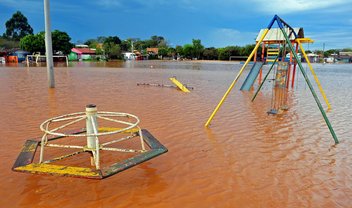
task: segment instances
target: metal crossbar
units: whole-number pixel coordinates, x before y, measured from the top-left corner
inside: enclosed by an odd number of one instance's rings
[[[92,162],[98,171],[100,168],[100,150],[121,152],[128,153],[140,153],[146,151],[142,134],[141,129],[138,125],[140,121],[138,117],[132,114],[116,112],[99,112],[95,110],[91,111],[74,113],[64,115],[52,118],[45,121],[40,125],[40,128],[44,133],[41,140],[40,147],[41,145],[39,163],[47,163],[73,156],[82,152],[90,152],[92,157]],[[48,136],[51,135],[62,137],[87,137],[87,146],[48,143]],[[50,160],[44,161],[44,147],[68,148],[71,149],[80,149],[80,151],[57,157]],[[109,145],[128,140],[138,136],[140,137],[140,149],[131,149],[111,147],[106,147]],[[82,121],[87,121],[87,131],[80,134],[64,133],[59,131],[74,124],[81,122]],[[124,125],[126,126],[122,128],[112,128],[108,131],[99,132],[97,119],[100,119]],[[102,144],[99,143],[99,137],[104,136],[113,135],[120,133],[131,133],[131,135],[106,142]],[[63,122],[70,121],[52,129],[50,129],[50,125],[60,122]],[[133,119],[133,121],[118,120],[118,118]],[[138,132],[133,130],[134,128],[138,128]]]

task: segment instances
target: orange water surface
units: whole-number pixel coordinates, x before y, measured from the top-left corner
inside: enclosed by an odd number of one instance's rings
[[[204,124],[241,67],[240,63],[220,62],[175,62],[142,61],[134,62],[99,64],[87,63],[55,68],[56,89],[48,89],[46,67],[0,66],[0,125],[1,131],[0,208],[25,207],[65,208],[70,207],[232,207],[352,207],[352,118],[352,65],[313,65],[333,108],[327,114],[341,143],[336,145],[301,74],[297,75],[296,86],[288,92],[289,111],[277,116],[267,115],[271,103],[272,91],[270,82],[265,83],[256,100],[252,104],[251,99],[255,91],[242,92],[238,89],[248,71],[246,71],[212,122],[211,128],[205,128]],[[127,112],[138,116],[141,120],[141,127],[147,129],[163,144],[168,148],[169,152],[104,180],[98,180],[19,173],[10,171],[26,139],[42,136],[38,126],[48,118],[69,113],[84,111],[85,104],[95,103],[101,111]],[[171,84],[168,78],[173,76],[194,88],[189,94],[174,89],[148,86],[137,86],[137,83]]]

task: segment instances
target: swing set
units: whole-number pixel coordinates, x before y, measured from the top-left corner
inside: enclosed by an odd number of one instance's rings
[[[311,43],[314,41],[309,38],[304,38],[303,28],[293,28],[283,20],[279,16],[275,15],[269,24],[267,28],[261,30],[256,41],[256,45],[237,75],[210,116],[204,126],[208,128],[211,122],[242,74],[244,70],[254,56],[254,63],[243,84],[240,90],[250,90],[259,75],[259,87],[251,100],[253,102],[273,69],[273,82],[271,108],[267,113],[270,115],[274,115],[286,110],[288,110],[287,99],[287,90],[289,87],[291,78],[291,89],[294,85],[297,64],[303,76],[325,121],[334,140],[335,144],[339,143],[338,139],[319,99],[311,83],[303,66],[302,65],[301,58],[298,54],[298,50],[299,48],[312,74],[322,96],[329,110],[331,106],[321,85],[318,78],[302,45],[304,43]],[[263,80],[262,79],[262,66],[265,64],[270,65],[269,71],[268,71]],[[261,61],[257,61],[257,51],[262,43]],[[276,21],[278,28],[272,28]],[[286,60],[286,54],[290,54],[289,60]]]

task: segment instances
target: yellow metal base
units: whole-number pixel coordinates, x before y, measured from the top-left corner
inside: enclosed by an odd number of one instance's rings
[[[88,168],[77,167],[65,166],[41,163],[41,164],[36,163],[32,163],[25,166],[22,166],[14,168],[15,171],[27,172],[31,173],[44,174],[56,175],[71,176],[77,177],[92,178],[102,178],[101,174],[97,171],[93,171],[92,169]]]
[[[12,168],[13,171],[37,174],[43,174],[74,177],[96,179],[101,179],[106,178],[151,159],[167,152],[167,148],[163,146],[160,142],[145,129],[141,129],[141,133],[143,136],[143,140],[150,149],[124,160],[117,161],[117,162],[109,166],[104,167],[100,169],[94,169],[83,167],[76,167],[59,165],[55,165],[51,163],[33,163],[34,157],[37,149],[40,145],[41,142],[37,140],[27,140],[24,145],[22,149]],[[117,128],[108,128],[104,129],[100,129],[101,132],[103,130],[108,131],[113,131],[120,130]],[[67,158],[66,156],[73,156],[78,154],[81,152],[77,152],[69,155],[59,157],[60,159]],[[135,128],[128,130],[132,133],[137,133],[140,129]],[[58,139],[63,137],[53,137],[48,139],[49,141]],[[72,134],[85,132],[81,130],[77,131],[72,131],[71,130]]]

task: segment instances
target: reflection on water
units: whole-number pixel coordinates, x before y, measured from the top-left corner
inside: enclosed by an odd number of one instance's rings
[[[243,92],[238,90],[240,86],[236,86],[214,119],[210,129],[205,129],[203,125],[240,68],[241,64],[230,62],[131,61],[133,62],[84,62],[70,63],[69,68],[62,65],[55,68],[56,89],[47,89],[46,67],[26,67],[20,64],[13,66],[0,66],[0,89],[1,115],[0,119],[2,148],[0,150],[2,161],[0,182],[2,186],[0,193],[3,197],[0,201],[0,207],[205,207],[351,207],[352,189],[352,162],[350,133],[352,129],[351,114],[352,65],[313,65],[332,104],[332,110],[327,114],[341,143],[335,146],[328,129],[301,75],[297,74],[296,87],[288,91],[288,111],[278,116],[268,116],[266,112],[270,109],[272,93],[270,82],[264,84],[262,90],[252,104],[251,99],[255,91]],[[137,115],[142,121],[141,126],[147,129],[169,149],[168,153],[116,175],[101,181],[72,178],[33,175],[12,172],[11,168],[23,144],[26,139],[41,136],[39,124],[51,117],[74,112],[81,112],[87,103],[94,103],[98,105],[99,110],[127,112]],[[191,93],[186,94],[171,88],[162,88],[147,86],[137,86],[137,82],[148,83],[171,84],[167,78],[174,76],[195,88]],[[244,76],[238,82],[243,83]]]

